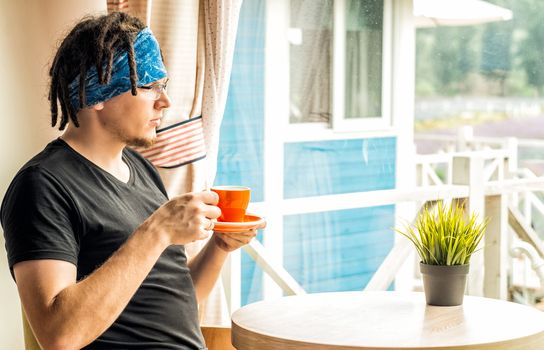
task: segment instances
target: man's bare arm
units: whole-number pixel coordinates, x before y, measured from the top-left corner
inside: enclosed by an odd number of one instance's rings
[[[190,272],[195,288],[197,299],[200,303],[208,296],[219,276],[222,267],[227,257],[229,252],[238,249],[244,245],[248,244],[256,235],[256,229],[237,233],[224,233],[216,232],[202,249],[189,263]]]
[[[53,349],[79,349],[91,343],[114,322],[128,303],[164,250],[171,244],[185,244],[192,241],[207,238],[208,233],[204,228],[208,226],[210,218],[216,218],[220,212],[216,207],[207,204],[216,204],[216,196],[211,191],[177,197],[160,208],[138,228],[122,247],[108,259],[105,263],[86,278],[76,283],[76,267],[70,263],[56,260],[39,260],[20,262],[13,267],[22,304],[32,329],[38,341],[44,350]]]

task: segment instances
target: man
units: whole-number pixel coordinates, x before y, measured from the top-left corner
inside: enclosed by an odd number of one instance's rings
[[[17,174],[3,199],[1,214],[10,268],[15,279],[25,314],[42,349],[205,349],[197,318],[197,302],[208,295],[229,252],[246,244],[255,236],[255,230],[233,234],[213,233],[213,220],[220,215],[216,194],[209,191],[191,193],[168,200],[164,187],[155,168],[127,145],[143,146],[152,144],[164,109],[171,105],[166,92],[167,76],[157,41],[139,20],[123,13],[114,13],[109,15],[84,19],[69,33],[60,46],[52,64],[50,94],[53,127],[59,122],[58,104],[61,110],[59,129],[66,131],[26,164]],[[183,246],[187,243],[208,238],[213,235],[198,255],[188,263]]]

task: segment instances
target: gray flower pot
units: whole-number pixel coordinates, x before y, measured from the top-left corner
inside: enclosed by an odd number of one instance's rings
[[[420,269],[422,276],[425,295],[427,304],[438,306],[456,306],[462,304],[466,285],[466,281],[469,270],[469,265],[455,265],[451,266],[437,265],[431,265],[420,263]]]

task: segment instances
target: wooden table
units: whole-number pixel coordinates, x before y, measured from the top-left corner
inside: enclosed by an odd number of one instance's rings
[[[526,306],[493,299],[465,296],[463,306],[447,307],[426,306],[423,293],[373,292],[341,292],[300,295],[247,305],[234,313],[232,317],[232,338],[234,347],[239,350],[281,350],[298,349],[307,350],[351,349],[449,349],[510,350],[544,350],[544,313]]]

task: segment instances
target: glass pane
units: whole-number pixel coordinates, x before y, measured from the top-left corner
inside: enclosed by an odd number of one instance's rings
[[[291,198],[368,191],[395,188],[395,160],[396,138],[372,138],[370,139],[338,140],[330,141],[292,143],[285,144],[284,155],[284,198]]]
[[[346,75],[345,96],[345,118],[358,118],[377,117],[381,116],[382,70],[383,4],[383,0],[347,0],[345,12],[346,24],[346,48],[345,71]]]
[[[515,1],[511,0],[488,0],[493,4],[502,7],[501,11],[512,10],[513,19],[465,26],[422,26],[416,30],[416,70],[415,133],[418,153],[429,154],[451,149],[449,142],[443,138],[425,139],[427,135],[455,135],[460,127],[471,126],[474,138],[486,137],[485,141],[470,145],[475,149],[502,146],[507,136],[519,138],[518,158],[519,166],[530,170],[538,176],[544,175],[544,147],[527,140],[543,139],[544,113],[544,61],[541,56],[544,46],[544,22],[539,16],[544,10],[544,0]]]
[[[328,122],[331,115],[332,98],[331,94],[332,72],[333,4],[333,0],[290,0],[290,27],[288,33],[290,48],[290,123],[315,122]]]
[[[284,221],[284,265],[287,270],[308,293],[357,290],[362,290],[390,251],[394,241],[394,233],[392,228],[395,222],[395,210],[393,205],[307,214],[285,216]]]

